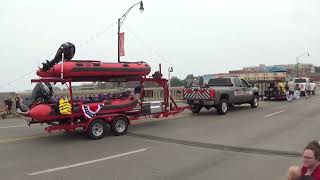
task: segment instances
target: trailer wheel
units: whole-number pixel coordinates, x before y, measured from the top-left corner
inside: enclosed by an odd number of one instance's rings
[[[227,99],[223,98],[222,98],[219,103],[217,107],[217,111],[219,115],[223,115],[227,113],[228,108],[228,104]]]
[[[254,95],[253,100],[250,102],[251,108],[257,108],[259,103],[259,99],[258,95]]]
[[[199,105],[192,105],[191,109],[192,113],[199,113],[202,107]]]
[[[104,137],[105,135],[106,129],[106,125],[105,121],[104,121],[101,119],[98,119],[94,120],[89,124],[87,132],[88,137],[93,140],[100,139]]]
[[[124,116],[119,116],[115,118],[112,122],[110,126],[111,130],[113,134],[113,135],[118,136],[126,134],[127,131],[129,126],[128,119]]]

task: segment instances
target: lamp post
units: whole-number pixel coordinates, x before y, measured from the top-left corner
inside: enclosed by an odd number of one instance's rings
[[[299,76],[299,66],[298,68],[299,64],[299,58],[303,56],[309,56],[309,52],[304,52],[306,53],[300,54],[300,55],[296,57],[296,73],[297,79]]]
[[[171,78],[170,73],[174,72],[173,71],[173,67],[171,65],[168,69],[168,95],[169,99],[168,97],[169,109],[170,112],[171,108],[171,103],[170,105],[171,97],[170,99],[171,93],[170,87],[171,85]]]
[[[118,64],[120,61],[120,30],[121,26],[123,23],[128,14],[133,7],[139,4],[140,5],[140,9],[139,7],[141,14],[144,11],[143,2],[141,1],[133,5],[123,14],[121,18],[118,18]]]

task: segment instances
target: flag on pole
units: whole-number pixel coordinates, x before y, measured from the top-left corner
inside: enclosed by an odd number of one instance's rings
[[[123,32],[121,33],[120,34],[120,56],[124,56],[125,55],[124,50],[124,32]]]

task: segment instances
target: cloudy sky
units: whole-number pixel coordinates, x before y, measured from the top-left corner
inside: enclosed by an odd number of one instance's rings
[[[125,33],[125,50],[126,56],[122,57],[122,61],[146,61],[152,66],[153,70],[157,70],[157,64],[161,63],[165,72],[170,65],[174,67],[173,75],[183,78],[188,74],[198,75],[223,72],[261,64],[288,64],[296,62],[296,57],[305,52],[310,52],[310,57],[301,57],[300,62],[305,63],[312,63],[320,66],[320,0],[186,0],[182,1],[160,0],[144,0],[145,11],[141,14],[138,6],[132,9],[121,28]],[[92,59],[113,62],[117,62],[117,18],[121,17],[129,7],[139,1],[127,0],[45,0],[0,0],[0,91],[19,91],[32,88],[30,78],[36,78],[35,72],[39,64],[47,59],[51,60],[59,47],[63,42],[73,42],[76,47],[76,53],[74,59]]]

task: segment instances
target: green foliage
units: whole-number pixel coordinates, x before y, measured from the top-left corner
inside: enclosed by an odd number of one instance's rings
[[[172,76],[172,78],[170,80],[170,84],[172,87],[181,86],[199,85],[203,86],[203,77],[201,76],[195,76],[192,74],[190,74],[186,76],[185,79],[182,80],[176,77],[177,76]]]
[[[189,76],[188,74],[184,80],[187,81],[191,81],[195,79],[195,76],[193,74],[189,74]]]
[[[170,80],[170,84],[172,87],[179,86],[183,86],[183,84],[182,80],[181,80],[178,78],[174,76],[172,76],[172,78]]]

